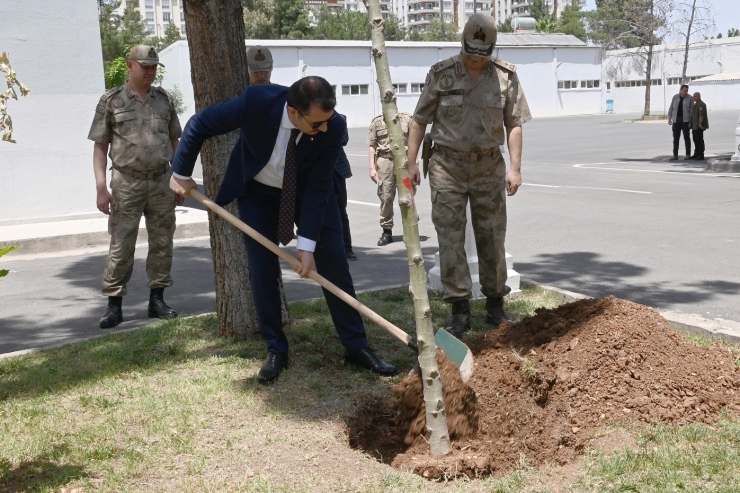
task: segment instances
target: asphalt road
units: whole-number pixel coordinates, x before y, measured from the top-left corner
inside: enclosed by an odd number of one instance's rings
[[[685,161],[670,162],[672,132],[666,123],[623,123],[636,115],[603,115],[533,120],[524,129],[523,188],[508,201],[507,251],[514,256],[515,269],[529,279],[594,296],[614,295],[659,308],[740,321],[740,174],[719,174],[704,171],[704,163]],[[106,303],[99,293],[106,252],[0,261],[12,273],[0,283],[0,354],[100,334],[97,323]],[[348,182],[353,243],[359,260],[350,264],[358,291],[403,284],[409,280],[400,224],[393,230],[398,242],[381,248],[374,245],[380,233],[375,185],[368,179],[364,129],[350,129],[350,142],[346,149],[355,175]],[[173,273],[175,285],[164,293],[169,304],[185,315],[209,312],[214,310],[213,277],[208,239],[177,242]],[[125,329],[148,323],[146,308],[148,293],[144,264],[146,249],[139,250],[134,273],[124,305]],[[737,113],[711,112],[711,129],[706,133],[707,156],[732,153]],[[430,219],[429,185],[424,181],[416,194],[423,248],[427,269],[432,267],[438,240]],[[287,296],[292,300],[320,296],[320,288],[285,271]]]

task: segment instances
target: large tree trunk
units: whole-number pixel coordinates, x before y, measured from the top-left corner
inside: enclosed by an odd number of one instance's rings
[[[650,116],[651,94],[651,89],[653,52],[655,23],[654,6],[654,0],[650,0],[650,9],[648,41],[648,49],[646,63],[646,90],[645,97],[644,116]]]
[[[183,0],[186,24],[196,111],[240,94],[248,84],[247,64],[241,0]],[[209,210],[210,235],[215,275],[216,307],[221,335],[244,339],[258,330],[248,276],[248,267],[242,233]],[[206,194],[210,197],[215,197],[220,187],[229,157],[238,137],[238,130],[229,134],[208,139],[202,148],[203,182]],[[238,216],[237,205],[233,203],[226,207],[231,212]],[[284,321],[288,320],[284,305]]]
[[[696,0],[693,0],[690,17],[687,30],[686,35],[685,47],[681,81],[683,84],[687,83],[686,75],[689,52],[691,34],[695,16],[696,8]]]
[[[411,183],[406,163],[406,155],[402,130],[391,79],[383,31],[384,24],[378,0],[365,0],[372,28],[371,38],[382,104],[384,120],[387,126],[393,154],[395,173],[404,231],[404,242],[406,246],[410,273],[410,292],[414,302],[419,360],[422,376],[427,429],[430,433],[429,443],[431,455],[436,456],[447,454],[451,450],[439,369],[436,358],[436,346],[426,283],[427,281],[419,235],[418,222],[418,215],[411,190]]]

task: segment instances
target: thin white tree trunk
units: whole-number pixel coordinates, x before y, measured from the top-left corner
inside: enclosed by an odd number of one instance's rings
[[[430,455],[437,456],[448,454],[451,449],[444,404],[442,384],[436,356],[436,346],[426,283],[427,282],[419,236],[418,223],[419,217],[416,209],[406,162],[406,154],[402,130],[391,79],[383,31],[384,24],[378,0],[365,0],[372,29],[371,36],[384,119],[387,125],[393,158],[404,232],[404,242],[406,246],[409,263],[410,283],[410,292],[413,297],[423,390],[426,412],[426,426],[429,433]]]

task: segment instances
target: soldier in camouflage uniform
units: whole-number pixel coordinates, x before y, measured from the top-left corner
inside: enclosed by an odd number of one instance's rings
[[[126,285],[132,274],[136,241],[142,212],[145,217],[149,243],[146,267],[150,291],[148,317],[173,318],[178,314],[163,301],[163,290],[173,284],[170,274],[173,252],[173,236],[175,229],[175,204],[181,205],[184,197],[175,195],[169,187],[170,164],[182,132],[173,101],[164,89],[152,86],[160,59],[152,46],[137,45],[132,48],[127,61],[129,77],[125,84],[106,92],[99,101],[88,138],[94,142],[94,168],[96,183],[98,209],[109,216],[110,249],[103,279],[103,295],[108,296],[108,309],[100,321],[100,328],[116,327],[122,320],[122,298],[126,293]],[[106,154],[110,148],[112,171],[109,193],[106,185]]]
[[[414,114],[409,136],[408,153],[409,173],[417,185],[421,177],[415,161],[428,123],[432,123],[433,152],[429,161],[429,175],[432,200],[432,219],[438,235],[442,283],[445,291],[444,300],[452,304],[452,321],[447,330],[457,336],[470,329],[470,308],[468,300],[472,295],[472,284],[464,248],[467,204],[470,200],[471,216],[478,254],[482,292],[486,295],[487,321],[497,326],[508,318],[503,308],[503,297],[511,290],[506,285],[507,272],[505,259],[506,195],[514,195],[521,184],[522,125],[532,118],[513,64],[491,57],[497,36],[495,21],[490,15],[478,13],[470,17],[463,31],[461,53],[438,63],[431,68]],[[510,152],[511,168],[507,175],[506,165],[499,148],[506,140]]]
[[[393,241],[392,235],[395,194],[396,194],[396,183],[393,158],[390,147],[388,132],[383,115],[378,115],[373,119],[368,131],[367,142],[369,146],[368,152],[370,177],[377,185],[377,193],[380,200],[380,225],[382,229],[382,234],[376,245],[384,246]],[[405,112],[398,112],[406,147],[408,142],[409,128],[412,116]]]

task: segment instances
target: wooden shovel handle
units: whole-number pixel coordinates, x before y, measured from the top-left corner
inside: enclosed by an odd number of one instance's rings
[[[322,276],[317,271],[313,270],[309,273],[309,277],[363,315],[372,322],[384,328],[403,343],[415,349],[417,344],[406,332],[388,321]],[[189,195],[193,197],[214,212],[256,241],[287,262],[292,266],[302,268],[300,261],[269,240],[235,216],[202,194],[194,188],[189,190]]]

